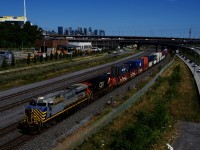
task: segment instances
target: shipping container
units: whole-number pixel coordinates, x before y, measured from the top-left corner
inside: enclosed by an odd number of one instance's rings
[[[128,64],[121,64],[113,66],[112,65],[111,72],[111,76],[117,77],[124,74],[128,73],[129,69],[129,68]]]
[[[156,55],[152,54],[148,56],[149,66],[150,68],[154,63],[154,62],[156,59]]]
[[[143,70],[147,70],[149,66],[149,64],[148,57],[142,57],[139,59],[143,60]]]
[[[128,64],[129,68],[129,74],[130,78],[131,78],[137,75],[138,71],[137,62],[135,61],[127,61],[129,62],[125,62],[124,64]]]
[[[165,48],[162,52],[162,59],[164,59],[166,57],[168,50],[166,49]]]
[[[138,72],[139,73],[141,73],[143,71],[143,67],[144,63],[143,60],[139,59],[137,60],[135,60],[137,64]]]
[[[135,61],[130,61],[123,63],[126,64],[129,66],[129,71],[131,71],[137,69],[137,62]]]
[[[101,75],[85,81],[83,83],[88,85],[90,90],[94,92],[104,89],[108,87],[109,87],[109,82],[110,74],[106,73],[102,75]]]
[[[155,53],[153,54],[154,56],[153,64],[156,64],[157,62],[157,55]]]
[[[113,79],[114,77],[118,85],[119,84],[120,84],[128,80],[129,78],[129,74],[128,70],[129,68],[128,64],[122,64],[118,65],[112,66],[111,71],[111,76]]]
[[[148,56],[148,58],[149,62],[153,62],[156,58],[156,56],[152,54]]]
[[[157,63],[161,60],[162,54],[161,52],[157,52],[156,54],[155,52],[156,57],[156,61]]]

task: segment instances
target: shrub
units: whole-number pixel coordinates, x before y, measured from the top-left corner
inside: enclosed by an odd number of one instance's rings
[[[175,86],[176,83],[180,82],[181,78],[180,71],[180,65],[176,66],[173,70],[173,71],[171,75],[168,79],[168,81],[171,86]]]

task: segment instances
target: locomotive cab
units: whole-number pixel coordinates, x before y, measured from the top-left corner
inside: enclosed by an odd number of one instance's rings
[[[40,130],[47,126],[48,126],[49,123],[54,122],[53,118],[55,120],[58,115],[58,121],[59,119],[59,114],[60,116],[63,114],[70,108],[74,107],[78,104],[76,103],[82,102],[88,98],[88,95],[86,91],[87,91],[88,85],[82,84],[75,84],[66,88],[66,89],[47,94],[42,97],[35,98],[31,100],[25,110],[25,116],[24,120],[22,124],[22,128],[26,130],[31,131]]]
[[[46,118],[47,110],[47,103],[44,99],[44,97],[40,97],[36,99],[33,99],[30,101],[28,106],[26,107],[25,112],[25,118],[22,124],[23,128],[23,129],[27,129],[28,131],[33,130],[39,130],[39,127],[41,127],[43,122]]]

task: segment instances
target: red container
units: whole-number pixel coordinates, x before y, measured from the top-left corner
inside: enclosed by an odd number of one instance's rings
[[[143,70],[147,70],[149,65],[148,62],[149,64],[148,57],[144,56],[144,57],[139,58],[142,60],[143,60]]]

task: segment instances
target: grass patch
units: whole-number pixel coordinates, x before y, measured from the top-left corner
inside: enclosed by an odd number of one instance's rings
[[[125,57],[132,55],[132,53],[127,53],[129,54],[124,54],[117,57],[110,56],[106,57],[95,58],[91,59],[87,59],[83,61],[78,60],[77,62],[75,59],[71,62],[70,62],[66,60],[61,63],[57,64],[50,65],[45,67],[34,68],[34,66],[30,69],[16,72],[4,74],[1,75],[0,82],[1,86],[0,91],[15,87],[32,83],[37,82],[55,77],[60,76],[67,73],[77,71],[84,69],[85,69],[99,65],[118,60]]]

